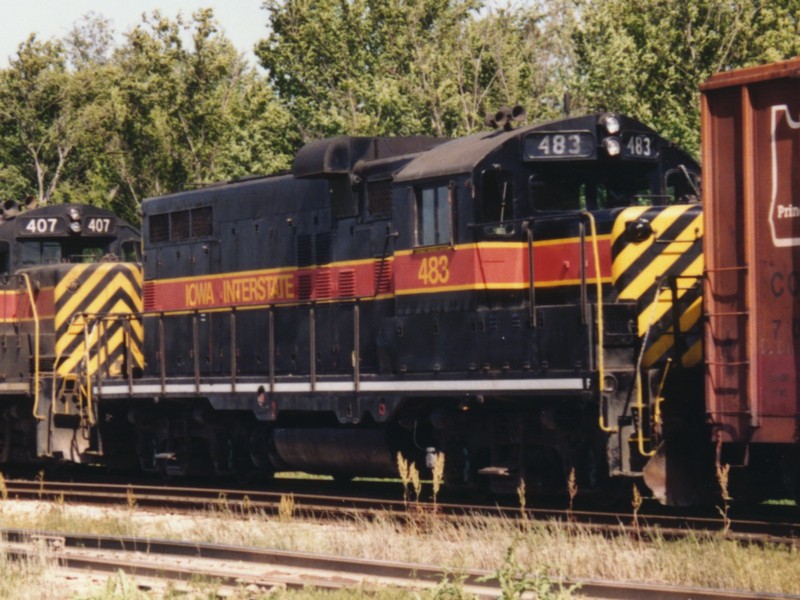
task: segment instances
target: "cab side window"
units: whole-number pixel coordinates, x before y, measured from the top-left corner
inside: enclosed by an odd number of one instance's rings
[[[141,262],[140,243],[138,240],[129,240],[121,243],[122,261],[127,262]]]
[[[451,244],[453,240],[452,229],[451,186],[447,185],[437,185],[429,187],[421,187],[415,190],[416,226],[416,245],[421,246]]]
[[[502,222],[513,218],[514,214],[512,173],[493,169],[485,171],[482,175],[482,199],[481,222]]]

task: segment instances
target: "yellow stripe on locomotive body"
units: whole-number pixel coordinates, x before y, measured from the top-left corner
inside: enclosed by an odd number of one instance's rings
[[[74,265],[57,284],[54,293],[57,373],[62,376],[78,372],[90,376],[100,373],[104,377],[120,376],[130,368],[142,369],[144,365],[143,347],[142,308],[142,271],[139,265],[129,263],[106,262]]]
[[[651,367],[669,358],[678,359],[686,367],[697,365],[702,358],[701,333],[703,256],[702,252],[703,218],[700,204],[627,208],[619,214],[612,229],[612,279],[620,301],[635,301],[638,305],[637,329],[645,345],[642,366]]]

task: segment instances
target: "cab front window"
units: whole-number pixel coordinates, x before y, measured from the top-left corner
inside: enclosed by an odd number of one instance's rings
[[[91,263],[98,262],[108,254],[108,248],[94,241],[87,244],[74,241],[40,240],[28,240],[19,241],[19,262],[22,267],[53,264],[65,262],[76,263]]]
[[[20,264],[23,266],[28,266],[57,263],[62,261],[62,251],[61,244],[57,241],[24,240],[20,242],[19,246],[20,250]]]

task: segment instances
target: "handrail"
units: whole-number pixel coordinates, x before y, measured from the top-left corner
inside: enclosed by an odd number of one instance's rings
[[[604,381],[604,356],[603,343],[604,331],[603,310],[602,277],[600,266],[599,243],[598,245],[596,222],[594,216],[589,211],[584,211],[584,216],[586,216],[590,224],[590,229],[594,258],[596,291],[597,295],[596,303],[597,309],[597,331],[598,341],[597,346],[598,350],[597,355],[598,385],[600,397],[602,398],[605,384]],[[603,412],[603,402],[600,402],[598,423],[601,430],[606,433],[615,433],[617,429],[607,424]]]
[[[275,391],[275,371],[276,367],[275,362],[275,335],[274,312],[272,307],[268,307],[268,322],[269,328],[268,345],[269,383],[269,389],[270,395],[273,395]]]
[[[90,368],[91,364],[91,347],[89,337],[89,318],[84,314],[84,342],[85,354],[84,365],[86,377],[88,382],[86,403],[88,419],[91,425],[96,425],[93,413],[92,389]],[[99,327],[102,320],[95,326],[97,329],[97,341],[100,346],[97,356],[98,366],[98,374],[101,370],[102,360],[103,337]],[[82,384],[79,377],[78,386]],[[99,378],[100,383],[102,378]]]
[[[360,343],[360,331],[361,327],[360,322],[360,305],[356,302],[353,308],[353,320],[354,318],[353,332],[354,338],[352,358],[353,366],[354,388],[356,394],[360,393],[360,356],[361,352]]]
[[[40,415],[38,412],[39,407],[40,375],[40,323],[30,279],[27,273],[20,273],[25,283],[27,295],[30,303],[34,321],[34,394],[33,417],[38,420],[45,420],[46,416]]]
[[[666,382],[668,374],[672,365],[673,359],[668,357],[660,382],[654,405],[655,410],[654,421],[656,424],[661,425],[661,421],[662,415],[661,406],[665,399],[663,396],[663,392]]]
[[[234,305],[230,314],[230,350],[231,354],[230,358],[231,380],[231,389],[232,393],[236,393],[237,355],[236,357],[237,347],[236,308]]]
[[[198,312],[196,309],[192,315],[192,335],[193,339],[192,343],[193,361],[193,371],[195,386],[195,390],[199,395],[200,387],[200,362],[199,335]]]
[[[522,227],[526,234],[527,243],[528,265],[528,282],[529,304],[529,321],[532,327],[537,328],[536,309],[535,285],[534,249],[533,230],[533,224],[528,221],[524,221]]]
[[[636,386],[636,407],[638,416],[637,431],[637,444],[639,453],[646,458],[655,455],[656,450],[646,451],[644,448],[643,414],[644,408],[644,401],[642,391],[642,366],[647,346],[647,342],[654,323],[656,310],[658,305],[657,301],[666,278],[662,276],[657,282],[651,309],[647,328],[641,342],[641,348],[637,362],[634,383]],[[674,296],[672,301],[675,302]],[[673,327],[677,327],[676,323]]]

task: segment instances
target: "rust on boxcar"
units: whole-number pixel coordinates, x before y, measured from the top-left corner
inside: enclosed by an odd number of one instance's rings
[[[800,79],[800,58],[789,61],[712,76],[701,88],[702,100],[704,207],[706,221],[705,338],[707,362],[706,391],[708,414],[722,442],[794,443],[798,438],[800,342]]]

